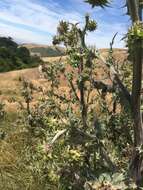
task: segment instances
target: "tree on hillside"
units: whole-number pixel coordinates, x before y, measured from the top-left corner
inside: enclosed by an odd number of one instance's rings
[[[143,27],[142,16],[143,4],[143,0],[126,0],[126,4],[128,12],[127,12],[130,16],[132,21],[132,25],[130,29],[129,30],[127,37],[128,37],[127,41],[127,45],[128,45],[130,55],[132,56],[133,68],[132,92],[130,96],[130,93],[124,90],[125,89],[123,84],[119,85],[123,91],[125,95],[127,94],[129,95],[125,97],[130,97],[130,104],[132,112],[132,115],[134,123],[134,147],[133,154],[130,165],[129,172],[131,175],[135,180],[137,184],[142,182],[143,180],[143,154],[142,156],[143,148],[143,125],[142,116],[143,118],[142,107],[143,104],[142,99],[142,80],[143,72],[142,74],[143,56]],[[85,1],[93,6],[91,7],[99,6],[103,8],[104,7],[108,5],[112,1],[108,0],[87,0]],[[115,80],[119,83],[120,83],[118,76],[115,76]]]
[[[17,49],[17,56],[22,59],[23,59],[24,62],[28,64],[29,61],[31,57],[30,58],[30,53],[28,49],[25,47],[20,47],[18,48]]]
[[[0,37],[0,47],[5,47],[10,49],[10,48],[15,50],[18,46],[19,45],[15,42],[13,40],[11,37]]]
[[[0,37],[0,72],[5,72],[13,70],[15,70],[32,67],[36,66],[41,62],[40,58],[36,57],[31,57],[30,54],[29,50],[25,47],[19,47],[17,43],[13,41],[13,39],[9,37]]]

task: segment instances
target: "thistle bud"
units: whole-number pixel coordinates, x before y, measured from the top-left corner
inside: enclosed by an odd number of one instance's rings
[[[87,30],[91,32],[95,30],[96,30],[97,26],[97,24],[94,20],[90,20],[87,25]]]
[[[59,24],[58,28],[57,29],[59,35],[63,35],[68,32],[69,28],[69,26],[67,22],[65,21],[61,21]]]
[[[54,44],[52,45],[56,45],[60,43],[60,41],[58,37],[56,36],[54,36],[53,39],[52,43]]]

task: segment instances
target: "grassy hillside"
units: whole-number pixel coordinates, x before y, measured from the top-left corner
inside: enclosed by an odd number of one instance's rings
[[[0,100],[4,101],[5,104],[6,102],[6,107],[10,110],[16,109],[15,105],[16,103],[12,100],[21,100],[20,93],[21,85],[19,79],[21,77],[23,77],[29,80],[37,86],[41,86],[39,85],[45,86],[45,89],[48,85],[48,83],[45,79],[41,79],[38,70],[38,68],[32,68],[30,69],[26,69],[15,71],[8,72],[0,74]],[[127,57],[127,51],[124,49],[115,49],[114,52],[114,56],[116,60],[120,63],[121,62]],[[60,57],[46,57],[41,59],[44,61],[47,62],[53,62],[59,61]],[[97,63],[98,71],[97,69],[98,77],[101,78],[102,78],[103,71],[102,67],[102,63],[98,61]],[[61,88],[65,90],[67,89],[67,84],[66,84],[64,76],[61,76]],[[103,57],[106,57],[108,52],[108,49],[103,49],[99,50],[101,51]],[[64,62],[66,61],[66,57],[63,57],[62,60]],[[67,71],[70,69],[68,65],[67,70]],[[38,97],[38,95],[35,96]]]
[[[60,56],[65,54],[64,49],[61,47],[48,46],[44,45],[30,44],[24,44],[21,46],[23,46],[29,49],[32,55],[36,54],[41,56],[42,57],[55,57]]]

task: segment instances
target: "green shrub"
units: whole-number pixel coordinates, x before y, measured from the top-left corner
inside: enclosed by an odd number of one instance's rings
[[[18,47],[18,44],[14,42],[11,38],[0,37],[0,72],[6,72],[8,71],[21,69],[34,67],[38,65],[41,61],[39,57],[31,57],[28,49],[24,47]]]

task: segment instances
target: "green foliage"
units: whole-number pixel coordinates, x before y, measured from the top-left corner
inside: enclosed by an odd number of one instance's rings
[[[6,38],[8,37],[1,37],[0,40],[0,47],[5,47],[10,49],[13,48],[11,49],[16,50],[18,46],[17,43],[15,43],[11,37]]]
[[[49,82],[49,86],[47,90],[40,89],[36,89],[31,83],[27,81],[23,83],[23,94],[27,107],[23,103],[24,112],[26,119],[23,121],[28,131],[29,137],[29,142],[26,146],[25,161],[27,163],[35,183],[42,184],[38,187],[42,189],[75,190],[85,190],[87,185],[91,182],[95,185],[95,178],[100,189],[106,188],[119,189],[123,189],[124,179],[118,181],[114,178],[116,174],[110,175],[116,171],[122,172],[128,169],[128,158],[131,153],[132,135],[132,125],[131,116],[128,105],[123,106],[120,91],[118,88],[110,94],[110,101],[106,99],[108,94],[100,89],[94,89],[92,81],[96,79],[97,57],[94,50],[86,47],[84,38],[88,31],[95,29],[95,22],[91,21],[89,17],[86,17],[85,27],[81,29],[77,25],[73,25],[63,21],[59,23],[58,34],[55,38],[59,40],[55,43],[64,43],[67,49],[68,58],[65,65],[61,61],[50,63],[43,67],[44,76]],[[33,98],[33,92],[41,90],[42,96],[34,107],[30,104]],[[60,80],[61,75],[63,76],[68,85],[67,93],[62,90]],[[113,59],[111,50],[106,60],[112,65]],[[108,179],[100,180],[104,176],[104,172],[108,174]],[[122,75],[128,71],[121,67]],[[67,71],[66,67],[71,68]],[[114,185],[117,181],[117,187]],[[128,79],[126,82],[128,86]]]
[[[128,185],[125,183],[126,177],[123,173],[116,173],[112,175],[108,173],[106,173],[102,174],[97,180],[91,182],[87,182],[85,185],[85,190],[95,190],[93,189],[100,190],[104,189],[117,190],[134,190],[138,187],[132,182],[130,182],[130,185]]]
[[[87,15],[85,18],[85,25],[81,29],[78,24],[73,24],[63,21],[60,22],[57,33],[53,40],[54,44],[64,43],[68,56],[66,63],[58,62],[49,63],[42,68],[45,78],[48,82],[48,86],[46,89],[41,87],[37,88],[29,81],[22,79],[22,89],[21,93],[24,102],[19,102],[20,108],[17,119],[13,118],[12,126],[15,128],[7,132],[7,138],[1,141],[1,158],[4,167],[0,169],[3,174],[0,180],[0,189],[12,189],[51,190],[103,190],[107,189],[114,190],[124,190],[136,188],[133,183],[128,180],[127,175],[128,162],[131,155],[131,149],[133,142],[133,129],[130,108],[127,102],[123,102],[124,98],[118,86],[109,74],[109,70],[105,70],[103,75],[107,76],[112,84],[113,90],[108,92],[106,88],[99,88],[95,87],[93,81],[98,80],[99,62],[97,52],[93,49],[87,47],[85,43],[85,37],[87,33],[95,30],[98,25]],[[123,79],[129,90],[130,84],[131,78],[129,74],[132,66],[126,62],[119,67],[112,55],[113,51],[112,46],[106,59],[107,65],[107,69],[114,66],[119,74],[120,72]],[[29,56],[28,50],[21,48],[18,53],[20,57]],[[61,76],[64,77],[64,81],[68,86],[66,90],[62,88],[61,80]],[[39,100],[33,103],[34,93],[40,93]],[[142,152],[142,147],[138,147],[138,151]],[[9,158],[7,155],[11,155],[10,160]],[[129,183],[129,188],[126,184]]]
[[[92,32],[93,30],[94,32],[97,27],[97,24],[94,20],[90,20],[88,23],[87,27],[88,31]]]
[[[77,26],[79,25],[78,23],[74,24],[64,21],[62,21],[60,22],[58,27],[57,34],[53,39],[53,44],[56,45],[62,43],[66,46],[65,47],[69,48],[71,47],[78,48],[79,44],[80,45],[82,46],[86,44],[81,44],[84,43],[85,33],[89,31],[91,32],[96,30],[97,26],[96,22],[95,21],[90,19],[89,16],[90,15],[86,15],[85,20],[85,25],[83,29],[81,29]]]
[[[8,71],[21,69],[26,68],[34,67],[38,65],[41,61],[38,57],[31,57],[28,49],[24,47],[18,47],[18,44],[16,43],[10,38],[1,37],[0,40],[0,72],[6,72]]]
[[[143,23],[134,23],[134,24],[129,30],[127,36],[127,47],[129,48],[129,52],[130,56],[134,57],[133,56],[134,54],[134,48],[136,48],[135,44],[137,44],[139,40],[143,40]]]

